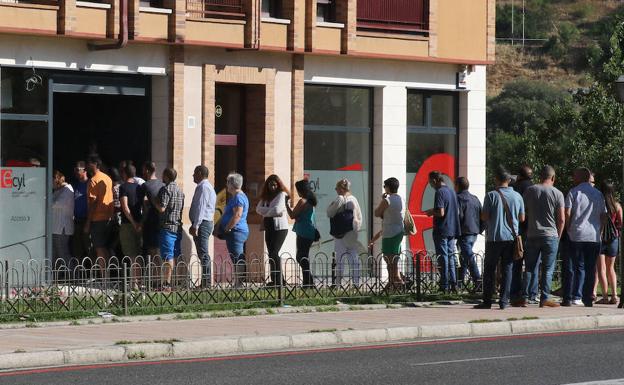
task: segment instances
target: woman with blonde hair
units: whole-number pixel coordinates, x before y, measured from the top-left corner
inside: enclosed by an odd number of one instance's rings
[[[331,234],[334,238],[336,265],[336,285],[341,286],[345,262],[349,263],[349,271],[354,285],[358,287],[360,276],[361,264],[358,252],[359,246],[358,237],[358,233],[362,225],[362,213],[358,202],[351,192],[351,182],[346,179],[341,179],[336,184],[335,188],[337,195],[336,199],[327,207],[327,215],[330,219],[332,229]]]

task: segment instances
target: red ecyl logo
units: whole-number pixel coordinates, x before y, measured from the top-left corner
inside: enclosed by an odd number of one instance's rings
[[[14,188],[19,191],[25,188],[25,173],[20,176],[13,176],[13,169],[4,168],[6,169],[0,169],[0,188]]]

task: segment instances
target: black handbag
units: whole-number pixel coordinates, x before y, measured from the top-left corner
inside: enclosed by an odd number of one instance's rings
[[[335,238],[339,239],[343,238],[346,233],[353,230],[353,221],[354,217],[353,210],[349,210],[345,209],[337,213],[332,217],[330,219],[330,234]]]
[[[613,220],[611,215],[610,210],[607,210],[607,220],[603,230],[601,239],[603,244],[612,243],[618,236],[618,231],[616,226]]]

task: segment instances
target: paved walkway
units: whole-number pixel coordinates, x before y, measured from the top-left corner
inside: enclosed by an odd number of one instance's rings
[[[120,322],[86,325],[47,326],[0,330],[0,354],[21,351],[61,350],[94,347],[110,346],[119,341],[146,341],[176,339],[187,342],[228,337],[290,335],[322,330],[360,330],[431,325],[441,325],[460,324],[479,319],[497,319],[505,321],[510,318],[537,317],[541,319],[605,315],[624,315],[624,310],[618,309],[613,305],[596,305],[592,308],[576,307],[550,309],[546,308],[541,309],[534,305],[527,308],[509,308],[503,311],[497,309],[487,310],[473,310],[470,305],[438,305],[430,307],[300,313],[234,317],[226,318],[207,318],[188,320],[158,320],[131,322]]]

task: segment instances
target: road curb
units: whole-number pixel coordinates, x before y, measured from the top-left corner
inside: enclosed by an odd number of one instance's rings
[[[624,327],[624,314],[524,320],[500,321],[456,324],[411,326],[375,329],[310,332],[289,335],[251,336],[228,338],[220,338],[197,341],[163,343],[164,342],[126,344],[107,347],[72,349],[63,351],[18,352],[0,355],[0,370],[20,369],[55,366],[106,363],[175,358],[193,358],[313,348],[326,348],[364,344],[406,341],[422,339],[443,339],[496,336],[506,336],[568,331],[604,329]]]

